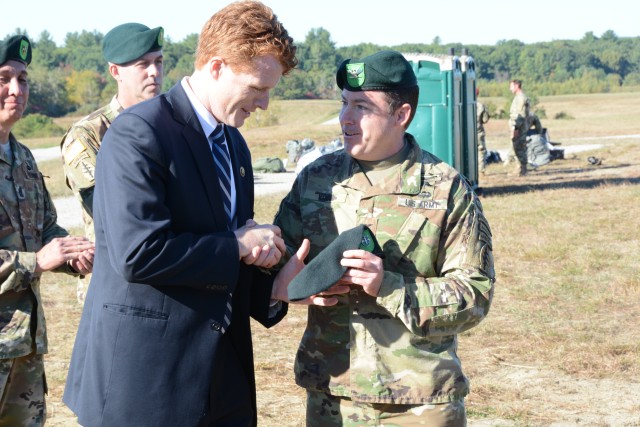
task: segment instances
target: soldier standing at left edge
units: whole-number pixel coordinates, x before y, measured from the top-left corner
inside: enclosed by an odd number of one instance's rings
[[[83,237],[69,236],[66,230],[56,224],[57,214],[31,151],[17,140],[11,132],[12,127],[23,115],[29,96],[27,69],[32,57],[31,43],[26,36],[14,35],[0,42],[0,273],[0,426],[42,426],[46,418],[45,395],[47,391],[43,360],[43,356],[47,351],[46,327],[40,292],[40,277],[44,271],[56,271],[71,274],[88,274],[92,269],[94,244]]]

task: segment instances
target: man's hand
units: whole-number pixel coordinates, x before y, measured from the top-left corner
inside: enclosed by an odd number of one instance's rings
[[[291,302],[288,298],[287,288],[289,284],[298,273],[305,267],[304,260],[308,255],[310,248],[310,243],[308,239],[304,239],[299,249],[290,259],[278,273],[275,279],[272,291],[272,299],[295,304],[329,306],[337,304],[338,300],[332,295],[348,293],[350,287],[342,285],[335,285],[323,292],[305,299]]]
[[[78,260],[85,252],[94,250],[94,243],[84,237],[78,236],[68,236],[55,238],[39,250],[36,254],[36,265],[35,272],[40,273],[53,270],[68,261],[72,262]],[[87,255],[84,255],[82,263],[88,262]],[[90,255],[92,264],[93,255]]]
[[[276,226],[267,224],[259,225],[251,218],[244,226],[234,231],[237,240],[239,249],[239,258],[243,260],[246,264],[261,267],[268,268],[277,264],[286,250],[284,242],[281,236],[281,230]]]
[[[84,252],[76,259],[68,261],[69,266],[75,270],[78,273],[82,275],[86,275],[92,272],[95,250],[91,249]]]
[[[343,258],[340,264],[348,268],[338,283],[342,284],[361,286],[366,294],[377,297],[381,286],[384,274],[383,262],[381,258],[365,250],[357,249],[355,250],[348,250],[343,253]]]

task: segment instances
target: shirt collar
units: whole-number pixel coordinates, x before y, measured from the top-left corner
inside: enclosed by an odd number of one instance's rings
[[[204,134],[208,138],[218,124],[217,120],[213,116],[204,106],[196,96],[189,84],[188,77],[185,76],[181,81],[181,84],[194,110],[203,130]]]

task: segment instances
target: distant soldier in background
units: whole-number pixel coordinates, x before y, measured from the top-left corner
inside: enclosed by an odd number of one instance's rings
[[[117,81],[118,90],[111,102],[72,125],[63,138],[61,144],[62,158],[67,184],[81,204],[86,236],[91,240],[95,241],[92,206],[95,182],[94,175],[97,154],[106,131],[121,111],[144,100],[149,99],[160,93],[163,79],[163,28],[159,27],[152,29],[140,23],[127,23],[115,27],[106,34],[103,41],[103,56],[109,64],[109,73]],[[83,303],[90,277],[82,277],[78,279],[77,296],[78,302]]]
[[[527,150],[526,143],[527,131],[529,128],[529,115],[530,103],[529,99],[522,90],[522,82],[519,80],[511,80],[509,88],[511,92],[515,95],[511,105],[510,112],[509,125],[511,132],[511,138],[514,152],[519,164],[516,168],[515,173],[520,176],[526,175],[527,171]]]
[[[487,162],[487,153],[485,137],[485,132],[484,125],[489,121],[490,117],[489,113],[485,105],[477,100],[477,98],[479,95],[479,88],[476,88],[477,121],[478,156],[479,167],[480,173],[484,173],[486,168]]]
[[[43,356],[48,350],[43,304],[40,292],[40,279],[43,272],[52,270],[73,274],[88,274],[92,269],[94,244],[84,237],[68,235],[67,231],[58,225],[56,211],[31,151],[14,137],[11,130],[22,117],[29,98],[29,89],[27,67],[33,58],[30,40],[22,35],[16,35],[0,42],[0,426],[44,426],[46,416],[45,395],[47,391],[44,369]]]

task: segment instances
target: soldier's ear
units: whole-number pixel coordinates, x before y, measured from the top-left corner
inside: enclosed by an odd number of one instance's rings
[[[405,103],[396,110],[395,115],[398,125],[406,129],[408,126],[408,122],[411,115],[411,106],[407,103]]]
[[[108,69],[111,75],[117,82],[121,81],[121,77],[119,72],[120,70],[119,66],[113,63],[109,63],[109,65]]]

